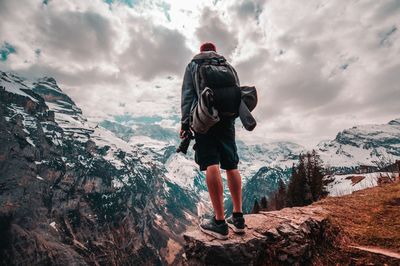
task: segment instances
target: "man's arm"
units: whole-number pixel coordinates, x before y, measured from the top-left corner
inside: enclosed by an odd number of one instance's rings
[[[185,72],[182,86],[181,101],[181,112],[182,116],[181,121],[181,129],[184,130],[189,130],[189,122],[191,107],[194,100],[197,95],[196,94],[195,88],[193,80],[190,69],[190,63],[186,68]]]

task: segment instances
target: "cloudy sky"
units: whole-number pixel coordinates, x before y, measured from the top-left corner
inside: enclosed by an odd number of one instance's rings
[[[333,138],[339,130],[358,124],[383,123],[400,116],[400,0],[304,0],[300,1],[280,0],[212,0],[208,1],[168,0],[0,0],[0,69],[19,73],[27,77],[54,76],[64,91],[68,93],[91,119],[99,119],[125,113],[140,116],[162,115],[167,118],[179,112],[180,90],[184,69],[203,41],[214,41],[219,52],[229,59],[238,72],[242,85],[256,85],[259,93],[259,104],[254,112],[259,124],[254,132],[249,133],[239,128],[239,136],[249,142],[265,142],[281,140],[291,140],[307,146],[316,145],[320,140]]]

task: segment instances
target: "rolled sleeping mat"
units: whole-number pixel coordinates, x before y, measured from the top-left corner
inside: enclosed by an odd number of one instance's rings
[[[207,97],[209,97],[209,93],[212,93],[210,89],[206,88],[202,93],[200,96],[200,100],[197,104],[193,113],[192,128],[196,133],[204,134],[214,125],[220,120],[218,113],[218,112],[214,107],[208,108],[206,104],[207,102]],[[209,113],[209,108],[213,112]]]
[[[256,127],[257,123],[253,116],[252,115],[245,102],[242,100],[239,107],[239,116],[242,123],[246,130],[251,131]]]
[[[257,104],[258,100],[257,93],[257,89],[253,86],[242,86],[240,87],[241,91],[241,98],[245,103],[247,106],[250,112],[253,111]]]

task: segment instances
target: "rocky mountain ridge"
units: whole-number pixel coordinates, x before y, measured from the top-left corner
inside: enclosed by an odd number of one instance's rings
[[[365,125],[355,126],[349,129],[346,129],[338,133],[335,139],[330,141],[324,141],[318,144],[317,149],[323,161],[328,165],[338,170],[347,168],[351,170],[363,165],[366,166],[377,166],[381,160],[388,160],[394,163],[396,160],[400,160],[400,118],[390,121],[386,124],[378,125]]]
[[[142,264],[146,263],[159,264],[173,263],[181,250],[182,242],[180,235],[196,218],[196,204],[199,200],[196,195],[171,182],[168,178],[163,163],[157,160],[159,151],[129,145],[105,129],[88,123],[81,111],[67,95],[63,93],[52,77],[31,81],[9,73],[0,72],[0,140],[2,144],[0,148],[0,223],[1,235],[5,236],[1,250],[2,262],[17,264]]]
[[[399,159],[400,135],[399,119],[394,119],[387,124],[379,125],[363,125],[344,130],[338,133],[334,140],[320,142],[315,148],[331,174],[328,179],[336,184],[334,190],[339,193],[354,190],[345,182],[341,182],[343,174],[350,174],[362,171],[362,167],[371,169],[367,171],[378,170],[377,164],[388,160],[392,162]],[[243,176],[244,198],[244,209],[248,211],[252,208],[255,199],[259,199],[277,189],[277,181],[281,178],[286,185],[289,181],[292,165],[298,163],[299,153],[305,153],[307,149],[295,143],[287,142],[263,143],[249,146],[238,138],[237,143],[240,160],[239,167]],[[137,118],[126,115],[122,118],[118,117],[106,127],[127,140],[144,143],[148,146],[154,144],[173,151],[166,156],[166,166],[173,180],[185,187],[194,187],[196,179],[203,178],[196,164],[192,162],[193,154],[190,148],[187,156],[178,155],[173,153],[174,147],[178,145],[178,140],[175,128],[170,125],[162,127],[164,117],[141,117]],[[225,196],[228,212],[231,205],[228,188],[225,186]],[[178,126],[179,122],[178,117],[167,117],[167,121],[174,121]],[[156,134],[153,130],[149,131],[154,125],[163,129]],[[203,193],[203,201],[207,200],[207,195]],[[369,186],[376,184],[375,180]],[[134,121],[140,121],[139,125]],[[167,130],[167,134],[161,133]],[[331,180],[337,177],[338,180]],[[340,185],[340,189],[335,188]]]
[[[0,178],[0,233],[6,237],[0,252],[5,261],[24,264],[51,263],[56,260],[68,264],[150,263],[155,264],[176,263],[182,250],[183,240],[180,234],[197,222],[197,217],[208,212],[210,207],[203,174],[192,160],[192,150],[187,157],[175,153],[175,132],[158,124],[150,128],[146,125],[155,119],[142,118],[138,125],[130,124],[130,118],[124,118],[129,124],[113,123],[93,123],[87,120],[81,110],[58,86],[54,79],[47,77],[36,80],[29,80],[10,73],[0,72]],[[239,140],[238,144],[245,181],[243,187],[244,207],[248,212],[255,199],[275,190],[279,180],[288,181],[291,166],[305,149],[296,143],[284,142],[255,145],[246,145]],[[319,146],[321,153],[338,169],[353,170],[361,163],[373,163],[368,156],[366,161],[359,160],[358,152],[349,157],[344,151],[365,150],[374,156],[381,150],[396,159],[400,123],[398,118],[381,128],[377,126],[358,127],[339,135],[334,141]],[[352,164],[342,165],[339,159],[348,157]],[[229,210],[228,188],[224,189]],[[358,131],[364,132],[358,137]],[[366,139],[370,143],[365,146]]]

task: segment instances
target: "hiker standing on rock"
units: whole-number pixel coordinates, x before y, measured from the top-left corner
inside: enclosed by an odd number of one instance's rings
[[[204,232],[220,239],[228,239],[228,225],[237,233],[244,233],[245,223],[242,211],[242,186],[241,177],[238,167],[239,160],[235,138],[235,120],[239,115],[239,106],[241,107],[241,96],[239,81],[236,71],[224,58],[216,52],[216,46],[212,43],[203,43],[200,48],[200,53],[195,56],[186,68],[182,87],[181,104],[182,115],[180,137],[183,141],[190,140],[194,131],[195,146],[195,160],[201,171],[206,171],[206,181],[215,216],[211,219],[204,219],[200,225],[200,229]],[[220,168],[226,170],[228,184],[233,204],[233,214],[225,222],[223,195],[223,187]]]

